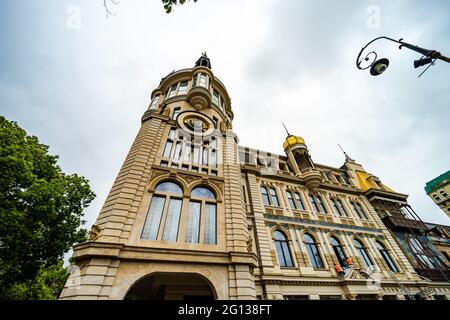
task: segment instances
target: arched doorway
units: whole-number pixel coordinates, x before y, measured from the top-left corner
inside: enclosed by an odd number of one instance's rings
[[[214,289],[207,279],[197,274],[189,273],[153,273],[140,279],[133,285],[125,296],[125,300],[214,300],[216,297],[216,293]]]

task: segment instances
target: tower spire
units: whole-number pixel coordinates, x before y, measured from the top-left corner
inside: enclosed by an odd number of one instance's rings
[[[288,136],[290,136],[290,134],[287,128],[283,122],[282,124],[286,131]]]
[[[354,161],[351,157],[350,158],[341,146],[342,145],[338,144],[339,147],[344,154],[345,156],[345,160],[348,161]]]
[[[211,69],[211,64],[210,60],[207,55],[206,51],[202,52],[201,56],[197,61],[195,65],[196,67],[201,66],[206,67],[210,69]]]

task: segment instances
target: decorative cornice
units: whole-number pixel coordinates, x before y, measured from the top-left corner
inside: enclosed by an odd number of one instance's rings
[[[156,261],[172,263],[181,261],[178,257],[183,257],[182,261],[186,262],[210,264],[244,264],[253,267],[257,267],[257,257],[254,253],[242,252],[209,251],[205,250],[194,250],[171,248],[159,248],[138,246],[134,246],[122,244],[101,242],[97,241],[89,241],[74,246],[74,254],[73,259],[76,261],[95,257],[114,258],[126,261]]]

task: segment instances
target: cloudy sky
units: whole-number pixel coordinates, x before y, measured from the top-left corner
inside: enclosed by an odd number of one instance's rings
[[[343,157],[337,145],[341,144],[351,156],[393,189],[410,195],[409,201],[424,221],[446,224],[450,221],[426,195],[423,188],[425,183],[450,168],[450,65],[440,61],[418,80],[419,70],[413,69],[413,61],[421,56],[413,52],[399,49],[395,44],[381,41],[372,45],[379,55],[388,57],[391,63],[387,73],[375,78],[355,67],[355,59],[361,47],[376,36],[385,35],[406,41],[450,55],[450,4],[447,0],[413,1],[404,0],[374,1],[352,0],[343,1],[255,0],[202,0],[177,8],[170,16],[165,13],[159,0],[123,0],[119,6],[110,8],[118,14],[107,18],[101,0],[2,0],[0,6],[0,114],[15,121],[50,147],[51,152],[60,156],[60,165],[65,172],[82,174],[89,179],[97,197],[86,213],[89,227],[95,220],[140,125],[140,117],[149,104],[150,94],[162,77],[173,70],[192,66],[203,50],[207,51],[215,73],[226,85],[231,96],[235,113],[234,130],[239,136],[240,144],[281,154],[285,133],[280,122],[285,122],[291,132],[304,137],[315,162],[335,166],[343,165]]]

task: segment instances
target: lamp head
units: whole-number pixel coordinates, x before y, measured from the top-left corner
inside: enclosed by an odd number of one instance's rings
[[[377,76],[381,74],[388,68],[389,64],[389,60],[385,58],[382,58],[373,63],[373,64],[370,70],[370,74],[374,76]]]

